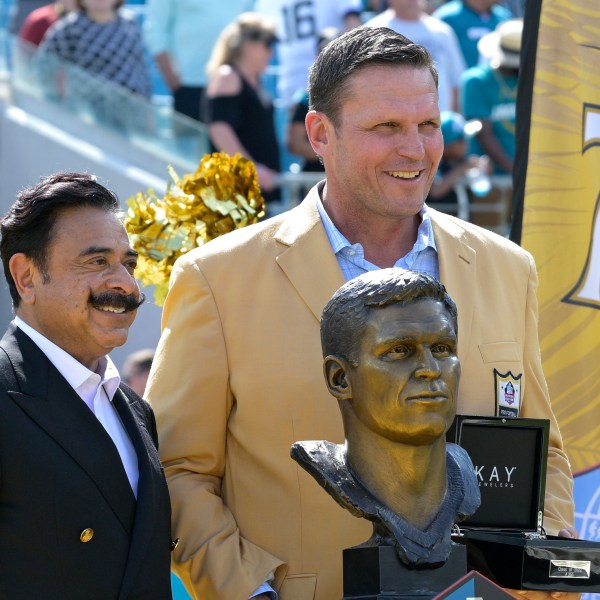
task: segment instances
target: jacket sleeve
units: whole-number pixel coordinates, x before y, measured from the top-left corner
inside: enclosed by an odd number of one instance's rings
[[[550,419],[550,429],[544,513],[544,527],[549,534],[556,535],[560,529],[574,525],[573,479],[569,462],[564,450],[561,436],[556,419],[552,410],[547,386],[543,371],[538,338],[538,308],[536,295],[538,279],[533,257],[529,256],[530,264],[530,275],[528,285],[525,323],[526,323],[524,358],[526,387],[524,391],[522,417]]]
[[[128,398],[130,402],[134,403],[142,418],[145,423],[150,434],[155,447],[158,449],[158,438],[156,425],[156,421],[153,410],[148,402],[137,394],[136,392],[123,382],[121,382],[120,387]]]
[[[205,598],[219,599],[248,598],[282,562],[242,537],[232,514],[221,498],[221,485],[225,470],[228,418],[235,401],[230,391],[226,344],[222,329],[219,312],[208,283],[196,263],[186,254],[174,267],[170,289],[163,312],[163,331],[148,383],[147,396],[155,412],[159,434],[161,459],[164,466],[172,501],[172,535],[181,539],[173,554],[173,568],[194,599]]]

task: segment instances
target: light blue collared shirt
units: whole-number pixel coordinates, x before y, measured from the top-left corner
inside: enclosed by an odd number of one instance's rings
[[[379,267],[365,259],[363,247],[360,243],[351,244],[337,228],[327,213],[318,194],[317,197],[317,208],[327,235],[343,275],[347,281],[366,272],[379,269]],[[408,253],[397,261],[394,266],[426,274],[439,280],[439,265],[437,249],[435,243],[433,230],[428,208],[425,204],[419,214],[421,221],[418,229],[416,242]]]
[[[260,594],[268,593],[271,599],[272,600],[277,600],[278,596],[271,586],[270,586],[268,582],[264,582],[250,597],[249,600]]]

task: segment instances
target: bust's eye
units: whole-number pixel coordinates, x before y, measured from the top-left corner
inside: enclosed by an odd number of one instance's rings
[[[404,344],[398,344],[386,352],[386,358],[393,359],[403,358],[409,354],[410,350],[408,346]]]
[[[452,347],[448,344],[444,343],[436,344],[431,348],[433,354],[437,356],[446,356],[452,353],[453,351]]]

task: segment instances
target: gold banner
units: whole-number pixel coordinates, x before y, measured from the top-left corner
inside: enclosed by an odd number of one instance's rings
[[[541,9],[531,116],[530,140],[523,219],[522,245],[534,255],[539,270],[540,338],[544,367],[554,408],[574,472],[586,471],[600,462],[600,0],[544,0]]]

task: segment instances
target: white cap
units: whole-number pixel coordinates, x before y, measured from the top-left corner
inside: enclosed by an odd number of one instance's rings
[[[510,19],[499,24],[494,31],[482,37],[478,43],[478,50],[484,58],[488,59],[491,65],[495,67],[519,68],[520,62],[520,55],[523,26],[523,19]]]

